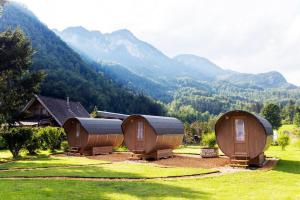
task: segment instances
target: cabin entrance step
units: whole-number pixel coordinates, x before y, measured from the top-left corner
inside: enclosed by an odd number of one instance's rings
[[[234,159],[230,159],[230,166],[233,167],[240,167],[245,168],[249,166],[249,164],[250,160],[246,158],[232,158]]]
[[[139,160],[143,159],[143,154],[132,153],[130,158],[128,159],[131,160]]]
[[[68,153],[66,154],[70,156],[74,156],[78,155],[80,148],[78,147],[70,147]]]

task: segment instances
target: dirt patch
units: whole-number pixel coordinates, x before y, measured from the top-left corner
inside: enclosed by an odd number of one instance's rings
[[[209,158],[202,158],[199,156],[176,155],[175,155],[173,158],[157,160],[158,161],[151,161],[151,162],[159,165],[177,167],[182,167],[201,168],[215,168],[223,166],[228,165],[230,161],[229,160],[227,157]]]
[[[229,164],[230,161],[227,157],[223,156],[216,158],[202,158],[198,155],[178,154],[177,154],[170,158],[157,160],[151,160],[147,161],[143,160],[132,160],[132,153],[128,152],[114,152],[116,153],[106,155],[88,156],[86,156],[87,158],[92,159],[107,161],[114,162],[126,162],[147,163],[151,163],[166,167],[180,167],[201,168],[215,168],[224,166]],[[58,156],[68,156],[64,154],[59,154],[61,155],[55,155]]]
[[[132,154],[127,152],[121,152],[123,153],[115,153],[107,155],[87,156],[87,158],[94,159],[109,161],[114,162],[124,162],[129,160],[132,162],[136,162],[151,163],[163,166],[170,167],[181,167],[202,168],[214,168],[224,166],[228,164],[229,164],[229,160],[227,157],[211,158],[202,158],[198,155],[175,155],[171,158],[150,161],[138,160],[131,160],[130,159]]]

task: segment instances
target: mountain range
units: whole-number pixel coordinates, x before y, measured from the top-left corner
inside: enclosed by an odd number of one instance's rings
[[[97,62],[110,63],[118,64],[124,67],[134,73],[156,82],[164,82],[172,81],[179,78],[186,77],[191,78],[196,81],[226,81],[238,85],[256,86],[263,88],[295,88],[295,86],[287,82],[283,75],[275,71],[266,73],[256,74],[251,74],[241,73],[229,70],[225,70],[205,58],[194,55],[187,54],[179,55],[173,58],[168,57],[159,50],[150,44],[137,38],[133,33],[126,29],[118,30],[111,33],[102,33],[99,31],[90,31],[80,26],[67,28],[62,31],[54,30],[55,33],[75,50],[86,55]]]

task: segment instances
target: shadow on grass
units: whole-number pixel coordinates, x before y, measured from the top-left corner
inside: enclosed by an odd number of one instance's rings
[[[188,173],[184,171],[170,171],[170,169],[143,168],[138,165],[130,167],[131,166],[100,165],[95,166],[79,166],[63,168],[50,168],[40,169],[22,170],[0,171],[0,178],[36,178],[46,178],[50,177],[61,178],[63,179],[67,177],[74,178],[92,178],[96,179],[102,178],[113,179],[117,181],[121,179],[143,179],[162,178],[167,177],[190,176],[195,175],[206,174],[206,172],[196,172]],[[123,170],[124,167],[128,169]]]
[[[8,161],[0,164],[0,170],[17,169],[36,168],[53,167],[74,166],[78,166],[85,165],[85,163],[77,162],[76,162],[75,158],[74,160],[70,160],[58,157],[58,158],[51,157],[47,155],[36,155],[38,156],[24,157],[20,158],[22,159]],[[100,162],[96,164],[101,164],[101,160]]]
[[[59,197],[60,200],[69,199],[127,199],[135,198],[142,199],[160,199],[167,198],[190,199],[211,199],[211,194],[200,190],[196,191],[189,188],[176,186],[173,182],[141,181],[142,182],[97,182],[75,181],[44,180],[1,180],[0,184],[1,190],[1,194],[5,195],[8,199],[22,197],[22,199],[44,199],[42,198],[53,199]],[[17,187],[17,190],[13,189]],[[14,187],[10,186],[14,185]]]
[[[288,160],[279,160],[279,162],[275,168],[274,167],[274,171],[287,172],[287,173],[300,174],[300,161]]]
[[[142,199],[152,198],[156,199],[163,198],[174,198],[176,197],[181,199],[185,198],[186,199],[210,199],[210,194],[206,192],[200,191],[196,191],[186,187],[182,187],[171,185],[172,182],[167,183],[163,184],[158,182],[143,182],[121,183],[122,182],[114,183],[105,183],[103,182],[96,185],[105,189],[106,191],[105,193],[108,195],[112,193],[117,193],[130,195],[130,196]]]

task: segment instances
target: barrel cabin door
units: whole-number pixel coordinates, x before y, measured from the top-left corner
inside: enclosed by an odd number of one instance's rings
[[[247,122],[246,118],[242,116],[238,116],[233,118],[233,139],[234,143],[233,147],[234,157],[237,158],[245,158],[245,160],[248,156],[248,139]]]
[[[143,120],[138,120],[136,124],[137,124],[136,130],[135,147],[135,151],[140,152],[144,152],[145,148],[145,124]]]

